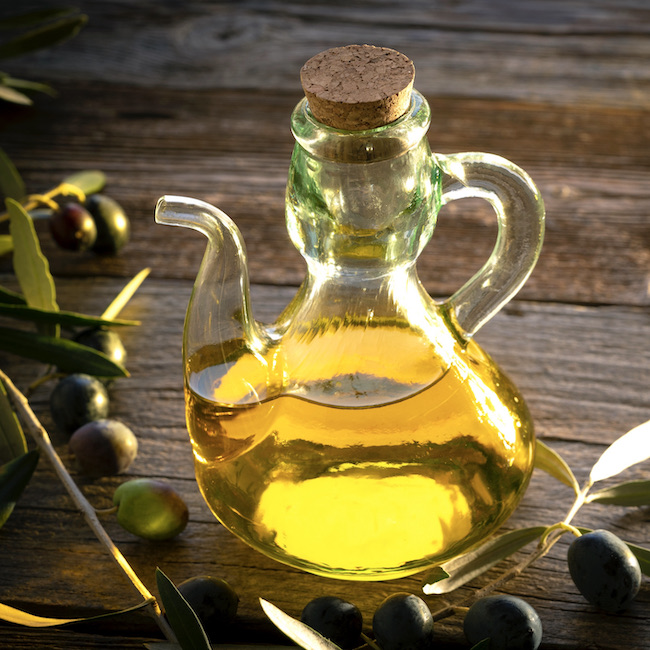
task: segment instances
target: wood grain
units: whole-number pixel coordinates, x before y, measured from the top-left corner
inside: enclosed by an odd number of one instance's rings
[[[304,278],[305,264],[291,244],[284,225],[284,191],[293,142],[289,129],[289,115],[300,96],[292,94],[224,91],[174,91],[88,84],[60,85],[61,97],[41,103],[37,112],[28,111],[3,134],[3,144],[35,193],[45,191],[71,172],[86,168],[102,168],[109,176],[108,192],[122,203],[133,221],[133,238],[122,256],[103,258],[57,251],[42,223],[44,247],[56,275],[101,274],[128,276],[149,265],[158,276],[193,279],[206,243],[201,235],[154,224],[153,213],[156,201],[163,194],[182,194],[206,200],[226,211],[241,228],[248,250],[253,282],[296,285]],[[650,121],[642,110],[575,107],[557,108],[536,104],[433,98],[433,122],[429,135],[434,152],[481,150],[502,155],[524,168],[538,184],[547,208],[547,232],[540,262],[519,296],[527,299],[582,303],[647,305],[649,301],[650,233],[647,217],[650,207]],[[434,295],[450,295],[485,262],[494,244],[496,221],[487,202],[463,200],[442,208],[434,238],[419,260],[421,279]]]
[[[411,1],[397,5],[378,0],[357,3],[241,0],[237,2],[194,0],[184,2],[181,10],[175,0],[146,3],[118,2],[114,0],[83,0],[75,4],[90,16],[89,24],[79,37],[58,50],[56,58],[41,52],[16,63],[16,74],[38,70],[41,78],[58,81],[92,79],[136,85],[199,89],[219,88],[293,90],[298,87],[298,70],[312,55],[331,47],[356,43],[388,46],[404,53],[416,63],[416,87],[428,94],[537,101],[553,104],[575,103],[608,106],[647,108],[650,101],[650,75],[647,64],[650,53],[650,10],[644,0],[600,0],[595,4],[587,0],[533,0],[522,5],[507,0],[485,3],[475,0]],[[21,7],[52,5],[56,0],[28,0]]]

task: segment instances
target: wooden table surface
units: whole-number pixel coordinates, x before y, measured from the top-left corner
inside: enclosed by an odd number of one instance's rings
[[[78,481],[94,506],[107,507],[116,486],[130,477],[164,477],[184,496],[192,514],[186,532],[167,544],[141,541],[107,519],[106,529],[144,582],[154,592],[157,565],[176,583],[205,572],[228,580],[241,596],[239,618],[227,642],[286,643],[261,612],[258,597],[263,597],[295,616],[310,599],[323,594],[343,596],[360,606],[368,629],[375,607],[396,590],[420,593],[421,576],[374,583],[342,582],[316,577],[282,566],[247,548],[214,520],[197,491],[184,419],[181,362],[183,316],[206,241],[200,234],[154,225],[152,209],[161,194],[185,194],[216,204],[236,220],[248,247],[255,314],[270,322],[295,291],[306,269],[284,230],[284,188],[293,141],[289,128],[289,113],[301,97],[298,70],[310,56],[329,47],[362,42],[397,48],[416,62],[416,86],[430,101],[434,119],[428,136],[435,152],[486,151],[507,157],[528,171],[540,188],[547,207],[547,237],[539,263],[521,293],[476,337],[525,393],[540,438],[564,456],[582,482],[607,444],[650,417],[650,5],[644,0],[496,0],[426,0],[353,2],[168,0],[141,3],[116,0],[82,0],[76,3],[90,18],[78,37],[53,49],[2,62],[2,69],[14,76],[48,82],[58,90],[58,97],[36,96],[32,108],[0,104],[0,145],[14,161],[32,192],[43,192],[74,171],[101,168],[108,176],[107,192],[124,206],[132,221],[132,240],[117,257],[60,251],[54,246],[44,223],[37,224],[43,248],[51,263],[61,308],[99,314],[130,277],[146,266],[152,272],[122,315],[143,321],[124,335],[131,375],[111,387],[111,415],[126,422],[140,438],[140,454],[126,476]],[[136,604],[139,600],[76,511],[45,459],[41,461],[12,517],[0,531],[0,602],[38,614],[71,617],[104,612]],[[563,539],[549,554],[507,585],[507,592],[526,598],[538,611],[544,627],[543,649],[650,649],[650,584],[646,578],[636,602],[624,615],[603,615],[585,602],[570,581],[565,560],[568,541]],[[424,285],[436,298],[450,295],[484,262],[494,244],[496,224],[488,204],[463,200],[443,208],[434,238],[418,265]],[[142,648],[144,641],[161,638],[158,628],[142,613],[97,626],[38,630],[0,624],[1,648]],[[537,471],[521,505],[507,527],[559,522],[571,504],[571,490]],[[649,509],[591,505],[579,513],[577,525],[608,528],[630,542],[650,547]],[[43,368],[6,353],[0,364],[23,390]],[[468,648],[458,616],[437,623],[439,648]],[[426,598],[432,609],[461,600],[513,563],[510,559],[456,594]],[[47,384],[33,394],[30,402],[46,427],[51,428]],[[0,285],[15,286],[9,259],[3,259]],[[648,463],[626,471],[624,479],[648,477]],[[70,462],[65,439],[51,433],[65,463]],[[20,3],[20,10],[58,4],[28,1]]]

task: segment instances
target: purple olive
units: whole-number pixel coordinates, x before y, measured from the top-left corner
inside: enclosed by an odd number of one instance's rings
[[[642,579],[642,572],[637,558],[622,540],[608,530],[596,530],[576,538],[569,547],[567,560],[570,573],[575,585],[588,602],[604,611],[617,612],[627,608],[638,594]]]
[[[74,341],[92,348],[108,356],[110,360],[122,366],[126,364],[127,352],[118,333],[111,329],[100,327],[91,327],[79,331],[74,337]]]
[[[378,645],[384,650],[433,650],[434,646],[433,632],[434,622],[432,615],[427,605],[422,599],[415,595],[403,592],[399,592],[388,596],[375,611],[373,619],[373,629]]]
[[[538,650],[542,640],[542,623],[535,609],[521,598],[507,595],[496,595],[485,597],[478,600],[470,607],[464,619],[463,626],[466,637],[473,646],[485,639],[490,639],[488,648],[496,650]]]
[[[343,649],[352,649],[361,645],[361,635],[363,623],[363,617],[356,605],[334,596],[322,596],[314,599],[305,606],[301,614],[301,621]]]
[[[74,455],[80,471],[87,476],[95,477],[116,475],[127,470],[137,455],[138,445],[136,436],[130,429],[119,421],[105,419],[87,423],[75,431],[69,440],[69,448]]]
[[[62,432],[70,435],[78,428],[89,422],[106,418],[109,411],[109,397],[105,385],[95,377],[81,373],[76,373],[67,376],[60,380],[53,389],[50,396],[50,412],[55,423]]]
[[[239,601],[239,597],[234,590],[225,580],[207,575],[193,577],[178,585],[178,589],[181,594],[190,605],[200,620],[205,632],[211,640],[216,641],[222,634],[224,629],[232,623],[236,617]]]
[[[95,220],[89,212],[81,204],[71,202],[54,211],[49,221],[50,231],[55,242],[63,249],[74,251],[81,251],[88,250],[96,244],[98,233]]]

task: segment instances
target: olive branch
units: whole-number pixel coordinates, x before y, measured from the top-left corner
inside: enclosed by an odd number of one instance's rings
[[[9,32],[14,34],[10,39],[0,44],[0,60],[13,58],[59,44],[73,37],[81,30],[88,20],[87,16],[70,7],[58,7],[27,12],[6,17],[0,20],[0,31]],[[24,91],[36,91],[52,96],[56,94],[52,87],[44,83],[16,78],[5,72],[0,72],[0,99],[14,104],[29,105],[33,103],[31,99]]]

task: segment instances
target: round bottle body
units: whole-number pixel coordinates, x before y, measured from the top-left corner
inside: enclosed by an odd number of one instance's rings
[[[506,376],[472,338],[472,333],[502,304],[493,300],[504,289],[509,297],[522,280],[512,259],[500,264],[503,255],[518,251],[512,230],[500,230],[495,251],[482,271],[444,303],[434,302],[416,277],[416,260],[433,234],[439,206],[457,194],[442,191],[445,177],[464,187],[464,171],[474,175],[473,195],[485,198],[484,184],[499,185],[504,166],[463,159],[459,169],[431,154],[426,136],[431,111],[423,97],[414,91],[409,112],[391,124],[362,132],[339,131],[317,124],[304,101],[295,109],[291,122],[296,141],[287,185],[286,208],[288,235],[307,263],[307,276],[295,297],[272,326],[258,324],[251,314],[244,244],[232,221],[202,205],[195,207],[197,221],[210,240],[188,310],[184,339],[186,416],[193,447],[198,484],[207,503],[224,526],[254,548],[279,561],[321,576],[373,581],[404,576],[445,561],[480,543],[507,519],[523,496],[532,472],[535,446],[532,420],[523,399]],[[502,206],[519,206],[521,174],[513,187],[508,180],[503,201],[489,193],[501,224],[512,223]]]
[[[309,341],[310,355],[297,362],[304,350],[287,342],[254,355],[235,344],[222,359],[224,347],[203,349],[188,360],[186,374],[187,421],[194,449],[197,480],[205,500],[223,525],[250,545],[274,559],[315,574],[348,579],[375,580],[405,576],[444,561],[474,546],[499,527],[514,510],[525,490],[532,470],[534,451],[533,426],[525,403],[509,380],[475,342],[455,343],[445,359],[431,356],[432,346],[403,322],[387,322],[368,329],[342,326],[323,322]],[[358,363],[361,358],[374,359],[379,342],[395,352],[392,362]],[[293,383],[286,385],[287,365],[293,364]]]

